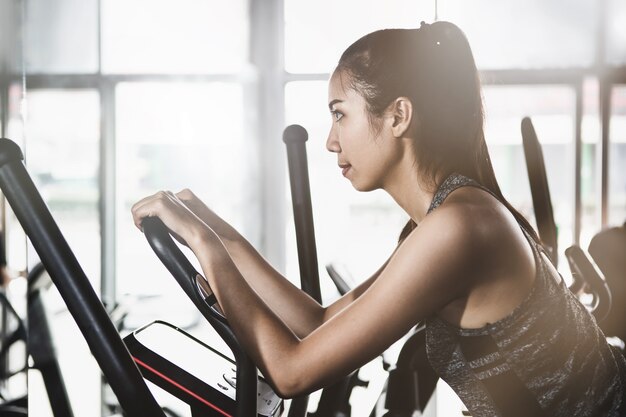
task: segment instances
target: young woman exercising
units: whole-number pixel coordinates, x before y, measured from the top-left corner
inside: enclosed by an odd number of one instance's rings
[[[329,106],[333,121],[326,145],[336,156],[341,172],[359,192],[383,188],[410,217],[391,256],[371,278],[326,308],[318,304],[274,270],[242,236],[186,189],[178,193],[160,192],[136,203],[131,211],[138,229],[144,217],[157,216],[194,252],[232,328],[266,378],[281,396],[290,397],[322,388],[375,358],[422,320],[426,322],[428,358],[435,370],[456,392],[474,416],[510,415],[555,416],[626,415],[626,360],[610,348],[592,316],[569,291],[545,255],[531,226],[503,197],[493,171],[484,138],[482,100],[477,70],[466,36],[452,23],[439,22],[416,29],[392,29],[373,32],[356,41],[343,54],[329,82]]]

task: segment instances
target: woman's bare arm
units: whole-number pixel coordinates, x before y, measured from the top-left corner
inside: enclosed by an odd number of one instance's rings
[[[367,289],[380,273],[384,266],[379,269],[374,275],[327,308],[325,308],[293,284],[268,263],[263,257],[239,232],[210,209],[189,190],[185,189],[175,195],[182,203],[212,229],[219,237],[235,265],[248,284],[259,296],[294,333],[301,338],[305,337],[358,297]]]
[[[158,216],[170,230],[186,242],[197,257],[222,309],[238,339],[277,392],[284,397],[290,397],[315,390],[332,382],[363,365],[381,353],[419,321],[441,309],[453,300],[465,295],[473,279],[471,275],[476,265],[481,265],[484,256],[476,252],[480,245],[471,232],[473,223],[462,220],[465,212],[442,206],[420,224],[419,233],[412,233],[399,247],[386,266],[363,293],[306,336],[299,337],[292,329],[260,296],[247,282],[218,235],[183,204],[166,193],[158,193],[139,202],[133,208],[135,223],[140,226],[143,217]]]
[[[390,257],[385,262],[371,277],[367,279],[325,308],[325,313],[323,319],[322,324],[330,319],[337,314],[361,296],[378,278],[398,249],[396,248]]]
[[[447,210],[441,208],[420,225],[420,234],[415,233],[408,237],[376,279],[372,280],[360,296],[348,304],[306,337],[300,338],[263,301],[247,284],[224,249],[219,249],[221,242],[209,233],[192,245],[224,311],[236,334],[263,373],[281,396],[291,397],[323,387],[363,365],[381,353],[423,318],[437,311],[466,292],[471,279],[459,281],[459,277],[469,275],[468,269],[476,258],[470,254],[472,243],[466,222],[455,221],[455,217],[446,214]]]
[[[321,305],[293,284],[268,263],[264,257],[233,227],[202,202],[191,190],[185,189],[175,194],[177,198],[181,201],[197,216],[213,230],[217,233],[235,265],[248,284],[259,296],[285,323],[298,337],[304,337],[320,325],[324,321],[325,309]]]
[[[378,355],[412,328],[418,321],[442,308],[466,290],[464,283],[458,281],[458,277],[466,275],[472,257],[467,255],[470,243],[462,226],[448,219],[445,223],[450,232],[442,233],[442,225],[436,219],[445,216],[446,210],[440,209],[421,225],[421,233],[410,236],[400,247],[387,266],[362,294],[305,338],[298,338],[273,311],[252,291],[238,274],[226,252],[218,249],[219,244],[210,234],[195,244],[197,255],[205,273],[216,290],[216,295],[236,334],[263,373],[282,396],[289,397],[319,389],[363,365]]]

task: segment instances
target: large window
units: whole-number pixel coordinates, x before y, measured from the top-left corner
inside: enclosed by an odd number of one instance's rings
[[[432,21],[435,14],[433,2],[423,2],[408,0],[398,0],[386,1],[384,5],[374,0],[360,1],[343,1],[339,2],[328,0],[309,2],[285,0],[285,68],[288,72],[299,73],[325,73],[332,71],[344,49],[360,37],[374,30],[391,27],[406,28],[416,27],[420,20]]]
[[[86,74],[98,71],[98,0],[62,0],[51,2],[44,0],[30,0],[18,3],[25,5],[25,22],[23,30],[24,38],[24,61],[26,72],[40,74]]]
[[[175,282],[152,253],[143,236],[132,223],[131,206],[141,198],[161,190],[179,191],[184,188],[189,188],[212,208],[230,221],[247,236],[255,237],[258,226],[251,219],[257,215],[255,208],[254,174],[251,169],[255,153],[254,133],[243,131],[243,93],[240,85],[231,83],[121,83],[116,90],[117,186],[117,272],[119,293],[163,293],[179,291]]]
[[[588,66],[594,62],[597,13],[599,13],[598,2],[591,0],[553,0],[548,2],[539,0],[520,1],[508,0],[493,2],[486,0],[471,1],[457,0],[438,1],[439,9],[439,19],[454,22],[466,33],[472,47],[478,67],[482,69],[560,68]]]
[[[98,202],[99,198],[98,175],[99,144],[100,136],[99,123],[100,113],[98,92],[93,90],[29,90],[28,95],[28,107],[27,134],[24,148],[27,167],[31,176],[73,251],[96,289],[100,288],[100,242]]]
[[[622,65],[626,64],[626,31],[624,23],[626,20],[626,3],[621,0],[607,0],[607,24],[606,47],[607,61],[612,64],[618,65]]]
[[[238,72],[246,66],[248,37],[247,3],[241,0],[229,1],[227,5],[218,0],[103,0],[102,5],[102,71],[108,73],[157,73],[161,74],[216,73]]]

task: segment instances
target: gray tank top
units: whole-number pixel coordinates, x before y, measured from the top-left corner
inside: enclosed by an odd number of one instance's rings
[[[532,248],[537,268],[534,286],[523,302],[504,318],[478,329],[463,329],[453,325],[435,315],[426,320],[426,346],[428,358],[434,370],[457,394],[474,417],[493,416],[511,417],[524,416],[626,416],[626,361],[622,354],[608,345],[594,318],[569,290],[558,273],[540,254],[542,248],[522,229]],[[437,191],[428,212],[437,208],[453,190],[463,186],[474,186],[493,194],[473,180],[454,173],[444,181]]]

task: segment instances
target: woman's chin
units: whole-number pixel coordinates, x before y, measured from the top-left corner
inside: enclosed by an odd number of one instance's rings
[[[371,184],[363,183],[359,183],[358,181],[350,180],[352,185],[354,189],[360,192],[367,192],[372,191],[378,188],[379,187],[376,187]]]

